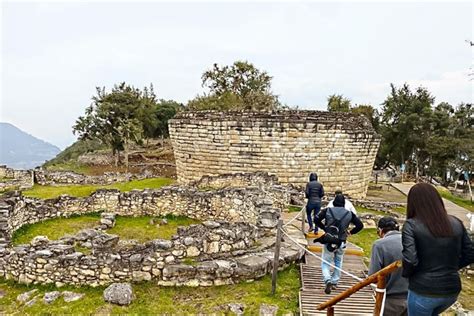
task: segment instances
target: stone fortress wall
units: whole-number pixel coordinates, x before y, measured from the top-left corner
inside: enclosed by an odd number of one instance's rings
[[[152,173],[137,174],[114,172],[105,172],[104,174],[95,176],[91,175],[85,175],[70,171],[51,171],[40,168],[33,169],[35,182],[41,185],[57,185],[88,184],[96,184],[105,185],[120,182],[128,182],[132,180],[139,180],[154,177]]]
[[[179,183],[185,183],[199,179],[206,175],[215,175],[227,173],[264,171],[276,175],[281,182],[301,187],[305,185],[311,172],[316,172],[327,191],[332,191],[339,186],[343,188],[344,192],[353,198],[361,198],[365,197],[380,139],[367,119],[360,115],[317,111],[235,112],[200,111],[198,112],[182,112],[169,121],[170,135],[174,151]]]
[[[205,286],[227,284],[258,278],[270,272],[277,224],[282,209],[290,199],[290,194],[299,194],[274,182],[276,178],[265,174],[237,175],[235,182],[229,174],[217,179],[206,178],[203,183],[198,181],[191,186],[172,186],[154,190],[135,191],[124,193],[114,190],[98,190],[89,197],[79,198],[64,196],[55,199],[45,200],[24,197],[19,193],[10,193],[0,199],[0,275],[24,283],[48,283],[98,286],[115,282],[153,280],[165,286],[181,285],[194,286]],[[161,216],[169,214],[182,215],[201,220],[203,223],[180,228],[170,241],[158,239],[142,244],[121,241],[118,236],[107,234],[103,225],[96,228],[83,230],[72,236],[65,236],[55,242],[38,235],[29,245],[11,245],[12,233],[23,226],[47,219],[87,213],[104,210],[101,224],[111,224],[110,215],[138,216],[145,215]],[[281,268],[301,258],[303,251],[290,242],[283,242],[280,263]],[[223,188],[203,191],[209,183],[220,184]],[[250,187],[232,187],[239,182]],[[84,248],[88,248],[91,253],[84,252]]]
[[[31,188],[34,184],[34,174],[32,170],[19,170],[7,167],[6,165],[0,165],[0,192],[7,189],[14,188],[22,189]]]

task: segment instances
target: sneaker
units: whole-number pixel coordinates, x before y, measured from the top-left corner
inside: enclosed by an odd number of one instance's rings
[[[327,282],[325,288],[324,292],[327,294],[331,294],[332,289],[332,285],[331,282]]]
[[[332,284],[331,282],[331,288],[332,290],[336,290],[337,288],[337,284]]]

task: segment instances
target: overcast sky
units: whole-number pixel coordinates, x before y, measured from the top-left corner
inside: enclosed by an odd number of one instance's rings
[[[202,72],[214,63],[229,64],[236,60],[248,60],[273,76],[273,90],[284,103],[306,109],[325,109],[327,95],[334,93],[343,94],[356,103],[369,103],[378,107],[389,94],[389,83],[423,85],[436,96],[436,102],[447,101],[454,105],[463,102],[472,102],[473,83],[468,76],[472,62],[472,50],[464,40],[473,39],[473,7],[471,3],[346,3],[232,3],[116,3],[2,3],[2,89],[0,121],[9,122],[30,133],[63,148],[75,140],[71,127],[89,104],[96,86],[110,87],[115,83],[124,81],[139,87],[153,83],[159,98],[174,99],[183,103],[204,91],[199,82]]]

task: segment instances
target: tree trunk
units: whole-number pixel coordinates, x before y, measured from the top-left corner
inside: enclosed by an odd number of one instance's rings
[[[126,168],[126,172],[128,173],[129,169],[129,153],[128,142],[129,141],[125,140],[124,145],[125,164]]]
[[[118,167],[119,157],[119,151],[115,149],[113,149],[112,154],[113,152],[114,160],[115,167]]]

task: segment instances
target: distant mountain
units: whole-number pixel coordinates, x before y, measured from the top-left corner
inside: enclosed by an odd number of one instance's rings
[[[9,123],[0,122],[0,164],[5,164],[10,167],[18,169],[29,169],[41,165],[46,161],[56,156],[60,152],[59,148],[49,143],[39,139],[21,130]]]

